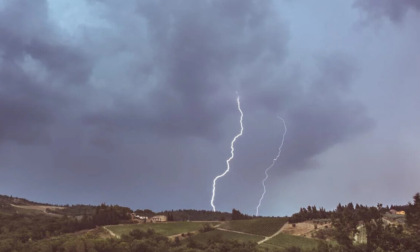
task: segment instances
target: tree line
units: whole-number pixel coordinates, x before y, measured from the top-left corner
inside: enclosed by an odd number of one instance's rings
[[[292,215],[289,219],[289,223],[296,223],[310,220],[321,219],[328,219],[330,218],[332,213],[331,211],[327,211],[323,208],[322,207],[318,210],[316,206],[309,206],[306,208],[300,208],[299,212]]]
[[[333,237],[338,242],[339,246],[334,248],[326,246],[322,251],[341,251],[380,252],[384,251],[401,252],[418,252],[420,248],[420,195],[418,192],[413,198],[413,203],[409,203],[406,208],[406,221],[405,226],[401,225],[391,225],[384,222],[383,215],[383,208],[381,204],[378,204],[377,207],[370,207],[358,205],[355,206],[351,203],[344,205],[339,204],[336,210],[332,213],[331,218],[334,229]],[[365,229],[366,233],[366,243],[358,244],[354,242],[354,236],[359,233],[361,229]]]

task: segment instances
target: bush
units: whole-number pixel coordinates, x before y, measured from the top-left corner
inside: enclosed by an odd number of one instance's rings
[[[205,223],[199,231],[201,233],[209,232],[210,231],[214,230],[214,227],[208,223]]]

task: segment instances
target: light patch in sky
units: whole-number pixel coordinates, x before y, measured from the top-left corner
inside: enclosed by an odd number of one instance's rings
[[[108,22],[104,19],[100,18],[98,15],[102,10],[100,2],[92,2],[88,4],[83,0],[74,0],[70,1],[64,0],[48,0],[49,16],[52,22],[58,26],[60,31],[66,33],[71,36],[76,36],[79,31],[84,29],[93,28],[109,28],[110,26]]]

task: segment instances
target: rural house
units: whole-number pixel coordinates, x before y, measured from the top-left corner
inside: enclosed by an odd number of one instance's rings
[[[167,216],[163,215],[156,215],[158,216],[154,216],[150,218],[150,221],[153,222],[166,222],[167,220]]]

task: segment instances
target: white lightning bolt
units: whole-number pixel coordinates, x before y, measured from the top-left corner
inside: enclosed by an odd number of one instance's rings
[[[231,154],[230,158],[226,160],[227,168],[224,173],[215,177],[213,181],[213,188],[212,192],[211,205],[213,209],[213,211],[217,211],[216,210],[214,203],[215,194],[216,188],[216,183],[218,179],[224,176],[229,172],[230,168],[230,162],[234,157],[234,144],[237,139],[238,138],[242,135],[243,131],[243,122],[242,124],[243,118],[243,113],[240,106],[240,98],[238,94],[236,101],[237,99],[237,103],[238,109],[241,115],[240,118],[240,125],[241,129],[239,134],[236,135],[233,139],[231,143]]]
[[[283,134],[281,143],[279,147],[277,156],[273,159],[272,163],[265,171],[265,177],[262,182],[263,188],[264,190],[259,201],[259,203],[256,209],[256,216],[260,215],[259,214],[259,208],[266,192],[266,189],[265,182],[268,178],[268,172],[274,165],[279,157],[281,153],[284,142],[285,136],[287,132],[287,129],[285,121],[282,117],[278,116],[278,118],[282,120],[284,127],[284,132]]]

